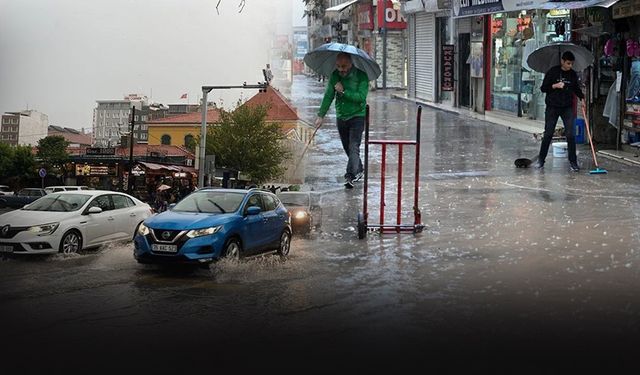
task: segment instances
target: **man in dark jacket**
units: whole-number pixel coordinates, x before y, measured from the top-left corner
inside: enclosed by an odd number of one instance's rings
[[[561,65],[556,66],[549,69],[545,76],[540,90],[546,94],[545,129],[538,160],[537,168],[543,168],[548,151],[555,129],[558,117],[561,117],[563,122],[568,146],[568,157],[572,171],[579,171],[579,167],[577,161],[574,125],[573,98],[574,94],[581,99],[584,106],[584,95],[581,91],[577,74],[572,68],[575,58],[572,52],[566,51],[561,55]]]

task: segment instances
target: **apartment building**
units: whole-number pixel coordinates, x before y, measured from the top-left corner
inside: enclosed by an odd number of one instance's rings
[[[2,117],[0,127],[0,141],[14,146],[19,145],[37,145],[38,141],[48,135],[48,116],[35,110],[26,110],[18,112],[6,112]]]

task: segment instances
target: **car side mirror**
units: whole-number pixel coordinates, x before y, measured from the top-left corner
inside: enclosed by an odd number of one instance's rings
[[[168,207],[169,210],[173,209],[176,205],[176,203],[171,203]]]
[[[87,214],[97,214],[102,212],[103,211],[100,207],[94,206],[92,207],[91,207],[87,210]]]
[[[247,209],[247,214],[250,215],[256,215],[260,213],[261,212],[261,208],[256,206],[252,206]]]

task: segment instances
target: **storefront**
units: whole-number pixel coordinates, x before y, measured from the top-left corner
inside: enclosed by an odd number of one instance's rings
[[[544,95],[540,90],[544,74],[533,70],[527,65],[527,57],[537,48],[551,43],[570,40],[571,30],[570,10],[523,10],[511,12],[498,13],[490,15],[491,41],[491,110],[505,111],[510,114],[536,120],[544,119],[545,104]]]
[[[434,102],[448,102],[452,105],[452,94],[455,89],[455,48],[451,36],[451,25],[447,10],[450,6],[450,1],[442,0],[431,0],[426,2],[420,1],[409,1],[403,4],[402,12],[405,16],[407,21],[407,90],[408,97]],[[443,65],[447,66],[443,70]]]
[[[407,23],[400,9],[396,9],[391,0],[377,0],[376,5],[376,21],[378,30],[376,33],[375,58],[382,70],[382,73],[375,83],[378,88],[406,88],[405,76],[406,56],[405,34]]]

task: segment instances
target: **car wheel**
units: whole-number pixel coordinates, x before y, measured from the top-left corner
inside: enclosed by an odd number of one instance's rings
[[[78,253],[82,248],[82,237],[79,232],[73,230],[66,233],[63,237],[60,244],[59,252],[65,254]]]
[[[279,246],[277,252],[280,256],[286,256],[288,255],[290,251],[291,235],[289,231],[288,230],[284,230],[281,235],[280,240]]]
[[[227,242],[224,249],[224,257],[225,259],[234,260],[239,260],[241,252],[241,246],[239,240],[236,238],[232,238],[227,241]]]

